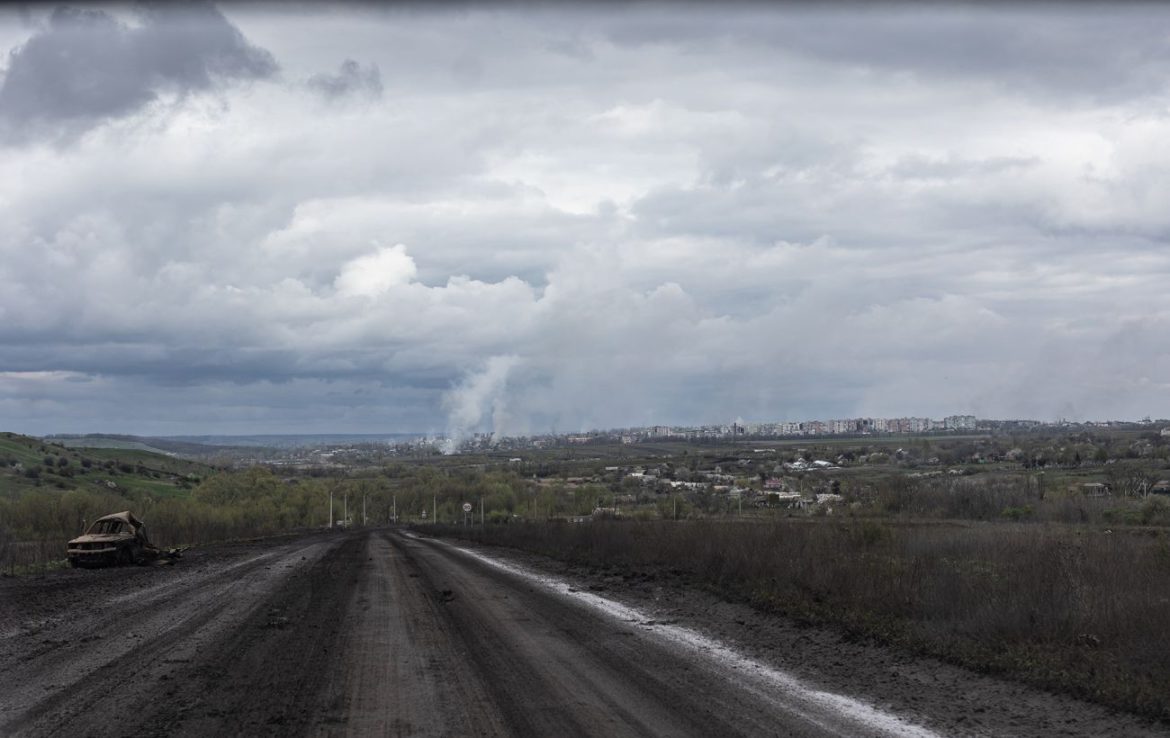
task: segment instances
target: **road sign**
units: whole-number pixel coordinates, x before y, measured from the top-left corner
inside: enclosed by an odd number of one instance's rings
[[[472,511],[472,504],[468,502],[464,502],[466,503],[463,503],[462,508],[465,513],[468,513]]]

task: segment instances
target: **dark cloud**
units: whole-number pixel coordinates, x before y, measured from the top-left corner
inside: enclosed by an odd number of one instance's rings
[[[718,47],[745,50],[771,47],[787,53],[864,70],[895,70],[926,78],[982,79],[996,85],[1047,97],[1082,96],[1106,102],[1165,92],[1170,61],[1170,39],[1165,32],[1166,8],[1148,3],[1122,3],[1061,9],[1047,4],[1025,3],[1012,7],[994,3],[984,5],[882,5],[866,6],[849,4],[827,9],[812,4],[776,12],[770,8],[741,7],[739,12],[663,13],[661,6],[646,5],[601,27],[602,35],[618,44],[636,47]]]
[[[381,98],[383,87],[380,71],[374,63],[364,70],[359,63],[351,59],[347,59],[341,64],[337,74],[317,74],[310,77],[307,84],[311,88],[330,100],[356,94],[363,94],[372,98]]]
[[[0,92],[0,123],[7,137],[14,140],[75,135],[99,125],[102,121],[132,114],[165,93],[183,95],[212,88],[218,80],[266,78],[278,71],[272,54],[253,45],[218,10],[209,5],[197,4],[165,11],[146,9],[140,15],[141,24],[131,28],[102,10],[59,7],[51,13],[46,27],[10,53],[8,68]]]

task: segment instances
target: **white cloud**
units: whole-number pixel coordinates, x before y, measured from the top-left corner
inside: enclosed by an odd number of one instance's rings
[[[393,287],[406,284],[414,280],[417,275],[417,269],[413,259],[407,254],[405,245],[399,244],[392,247],[379,247],[376,252],[345,262],[334,284],[339,294],[349,296],[377,297]]]

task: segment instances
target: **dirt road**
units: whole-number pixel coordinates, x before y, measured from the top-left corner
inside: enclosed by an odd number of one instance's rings
[[[698,594],[577,577],[549,562],[381,530],[332,533],[195,551],[177,567],[60,572],[43,578],[0,581],[0,735],[517,735],[521,736],[620,735],[1157,735],[1157,727],[1069,700],[970,675],[948,666],[839,642],[829,633],[795,628]]]

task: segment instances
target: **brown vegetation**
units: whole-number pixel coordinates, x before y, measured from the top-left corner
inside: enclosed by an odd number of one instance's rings
[[[309,485],[286,485],[266,470],[257,468],[236,474],[213,475],[186,497],[158,497],[147,494],[131,495],[89,490],[35,490],[11,499],[0,498],[0,569],[8,572],[34,570],[64,562],[66,541],[80,534],[88,523],[103,515],[129,508],[146,522],[152,540],[164,547],[259,536],[326,523],[328,493]]]

